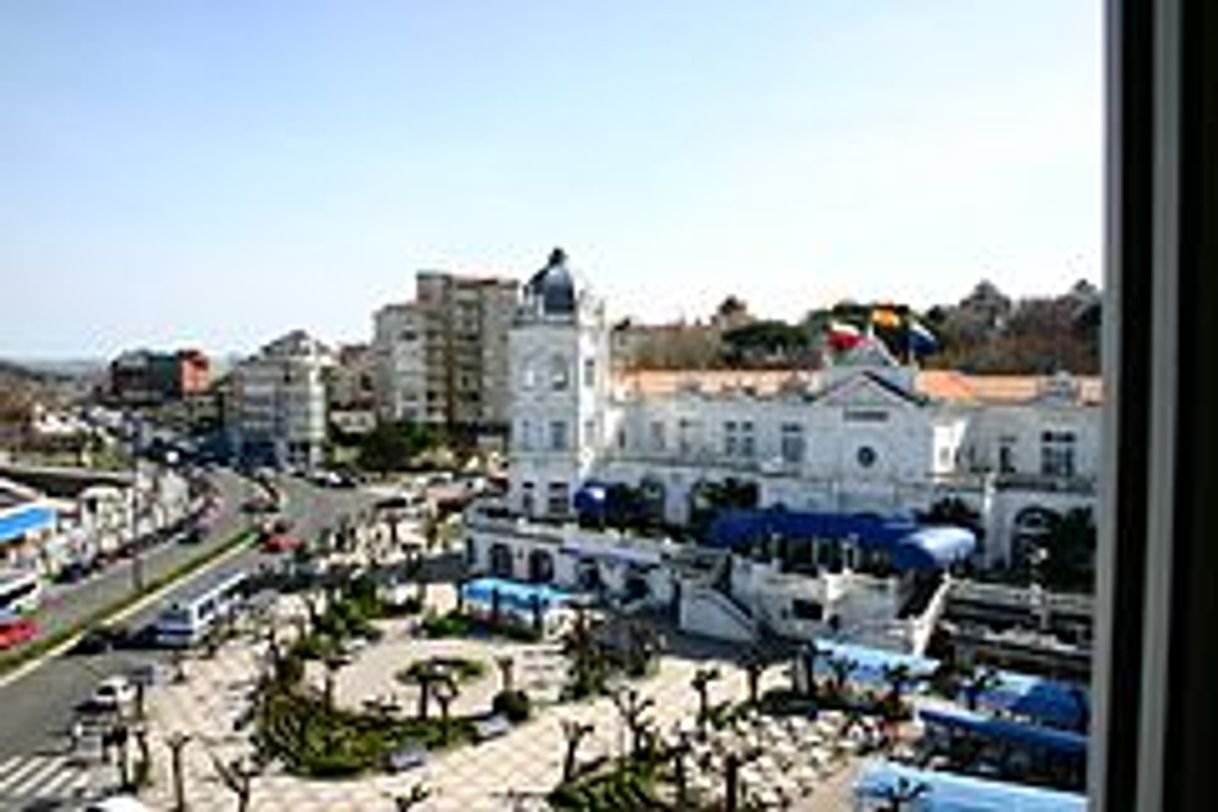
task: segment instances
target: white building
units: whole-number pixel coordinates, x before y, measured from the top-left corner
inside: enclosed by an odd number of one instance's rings
[[[231,374],[230,407],[227,414],[236,449],[241,457],[269,463],[315,466],[322,464],[327,427],[325,372],[333,363],[332,354],[322,343],[300,329],[277,339],[237,365]]]
[[[547,571],[560,580],[576,571],[560,561],[547,564],[534,559],[547,548],[565,554],[583,545],[607,543],[567,522],[581,488],[619,483],[640,487],[650,497],[657,520],[683,526],[711,484],[728,483],[753,496],[753,507],[821,514],[911,518],[952,497],[974,510],[985,536],[973,558],[982,567],[1006,566],[1021,555],[1021,539],[1042,529],[1046,512],[1092,506],[1098,467],[1098,381],[1059,376],[1046,379],[921,371],[897,362],[878,340],[865,341],[822,371],[793,373],[639,373],[611,378],[609,327],[602,302],[567,269],[565,255],[558,249],[526,285],[509,341],[511,445],[506,513],[471,515],[471,558],[475,568],[528,579]],[[769,613],[772,627],[792,624],[791,607],[771,606],[774,594],[816,592],[818,606],[852,601],[858,614],[893,618],[915,582],[862,584],[863,575],[850,572],[848,550],[846,572],[810,580],[771,570],[765,562],[739,563],[729,575],[748,611]],[[681,556],[657,540],[644,555],[671,563]],[[698,612],[686,593],[680,611]]]

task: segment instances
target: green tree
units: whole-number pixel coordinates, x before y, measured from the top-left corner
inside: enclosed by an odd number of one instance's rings
[[[433,447],[437,440],[426,427],[404,421],[380,423],[364,437],[359,447],[358,460],[360,467],[382,473],[408,468],[417,456]]]

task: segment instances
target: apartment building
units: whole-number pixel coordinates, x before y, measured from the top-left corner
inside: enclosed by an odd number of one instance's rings
[[[507,426],[508,373],[507,338],[517,304],[518,282],[509,279],[461,276],[437,271],[422,271],[416,275],[416,296],[413,302],[389,304],[379,309],[374,316],[373,362],[375,366],[378,411],[382,418],[424,423],[458,432],[501,431]]]
[[[233,369],[229,382],[229,406],[226,415],[234,448],[240,458],[267,464],[316,466],[322,463],[327,429],[326,372],[334,363],[332,354],[326,346],[301,329],[272,341]]]

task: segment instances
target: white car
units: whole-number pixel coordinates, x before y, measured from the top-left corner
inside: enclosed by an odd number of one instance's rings
[[[152,812],[147,806],[131,796],[113,796],[111,797],[93,802],[85,808],[85,812]]]
[[[133,705],[136,699],[137,690],[134,684],[124,676],[112,676],[103,680],[94,691],[89,703],[98,710],[121,711]]]

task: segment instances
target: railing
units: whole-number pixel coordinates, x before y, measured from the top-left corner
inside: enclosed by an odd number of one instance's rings
[[[1092,599],[1088,596],[1062,593],[1056,593],[1003,585],[982,583],[971,581],[953,581],[951,588],[951,598],[961,600],[965,600],[986,604],[1025,609],[1029,611],[1045,611],[1092,616],[1094,608]]]

